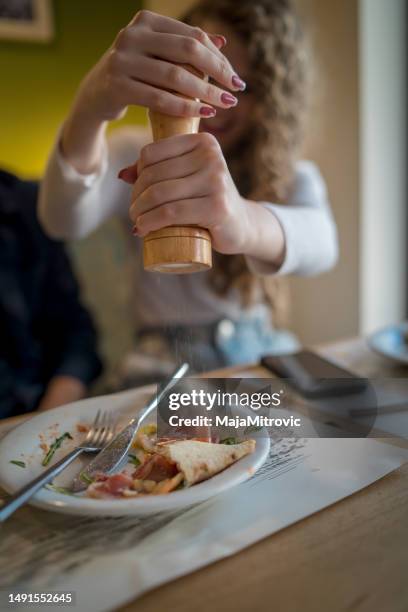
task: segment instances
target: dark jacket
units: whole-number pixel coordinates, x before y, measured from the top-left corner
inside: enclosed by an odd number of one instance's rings
[[[90,315],[80,302],[78,286],[62,244],[50,239],[43,233],[36,216],[37,184],[30,182],[25,182],[6,172],[0,170],[0,418],[32,410],[36,407],[50,379],[57,375],[68,375],[77,378],[87,385],[101,373],[101,363],[96,350],[96,333]]]

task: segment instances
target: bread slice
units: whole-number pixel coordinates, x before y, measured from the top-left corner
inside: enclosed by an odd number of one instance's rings
[[[163,446],[160,450],[166,458],[176,463],[179,470],[184,475],[184,482],[186,486],[190,486],[207,479],[215,475],[245,456],[253,452],[255,448],[255,440],[247,440],[239,444],[231,445],[211,443],[192,440],[183,440]]]

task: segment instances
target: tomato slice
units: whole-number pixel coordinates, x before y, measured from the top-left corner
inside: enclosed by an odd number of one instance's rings
[[[133,474],[133,478],[142,480],[146,479],[158,482],[175,476],[178,472],[176,464],[170,461],[161,455],[155,454],[136,470]]]

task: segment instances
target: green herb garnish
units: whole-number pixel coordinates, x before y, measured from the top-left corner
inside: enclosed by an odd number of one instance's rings
[[[132,463],[133,465],[138,466],[142,463],[141,462],[135,455],[131,454],[129,454],[128,457],[128,462]]]
[[[72,491],[71,491],[67,488],[51,484],[48,484],[44,487],[57,493],[58,493],[66,495],[74,495]]]
[[[25,468],[26,466],[25,462],[17,460],[11,460],[10,463],[22,468]]]
[[[230,445],[234,445],[237,444],[236,438],[234,437],[228,437],[220,441],[220,444]]]
[[[70,433],[69,432],[65,432],[65,433],[55,440],[49,449],[42,462],[42,466],[47,466],[49,464],[57,449],[59,449],[65,439],[67,438],[72,440],[73,439]]]
[[[79,476],[79,477],[84,483],[88,484],[92,484],[94,481],[94,479],[93,479],[86,474],[87,473],[81,472]]]

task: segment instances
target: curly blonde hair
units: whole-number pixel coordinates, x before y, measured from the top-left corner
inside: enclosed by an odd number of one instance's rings
[[[206,19],[221,21],[233,29],[248,50],[251,69],[251,90],[255,93],[257,102],[254,108],[254,115],[242,140],[226,158],[232,176],[241,194],[253,200],[271,201],[283,204],[287,201],[293,184],[295,163],[302,139],[304,113],[306,105],[306,56],[303,33],[292,0],[201,0],[184,16],[184,21],[196,25]],[[281,283],[274,279],[258,279],[248,271],[244,256],[217,255],[214,268],[210,276],[211,285],[220,293],[225,293],[233,286],[239,286],[244,304],[249,304],[259,297],[260,282],[271,304],[275,320],[280,319],[286,306],[282,297]]]

